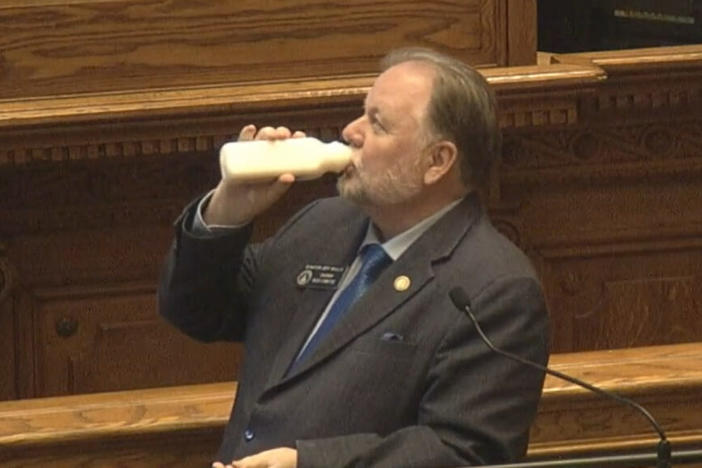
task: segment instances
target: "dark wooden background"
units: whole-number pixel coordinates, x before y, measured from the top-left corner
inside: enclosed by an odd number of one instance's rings
[[[480,66],[497,91],[505,140],[503,159],[492,175],[484,198],[497,227],[530,254],[543,280],[552,316],[554,353],[700,341],[702,334],[700,276],[702,272],[702,50],[696,46],[611,53],[540,55],[536,65],[534,2],[497,0],[422,2],[330,3],[280,1],[268,12],[255,2],[73,1],[4,1],[0,13],[0,398],[13,399],[235,379],[241,351],[234,345],[199,345],[171,329],[156,315],[155,290],[160,264],[171,240],[172,222],[188,200],[212,186],[218,178],[217,149],[247,123],[287,125],[327,139],[336,139],[343,125],[360,113],[363,96],[373,79],[377,59],[391,47],[407,44],[434,46]],[[308,201],[334,192],[332,179],[299,184],[256,227],[259,239]]]

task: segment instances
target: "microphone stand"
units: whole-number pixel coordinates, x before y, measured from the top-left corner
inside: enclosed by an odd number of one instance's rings
[[[644,463],[650,466],[655,463],[656,468],[672,468],[671,458],[675,459],[676,463],[690,463],[702,460],[702,450],[679,451],[672,457],[670,443],[661,427],[647,410],[637,403],[627,398],[605,390],[568,375],[523,358],[515,354],[497,348],[485,334],[472,311],[469,298],[462,288],[456,286],[448,293],[455,306],[466,314],[473,324],[481,339],[489,349],[496,353],[564,380],[587,389],[602,396],[613,399],[634,408],[647,419],[659,436],[659,441],[656,454],[642,454],[620,455],[530,462],[502,465],[488,465],[492,468],[536,468],[567,467],[571,468],[582,467],[637,467]]]

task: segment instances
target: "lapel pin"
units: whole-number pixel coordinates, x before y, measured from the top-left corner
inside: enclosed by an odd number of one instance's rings
[[[396,291],[400,292],[405,291],[410,288],[411,282],[411,281],[409,277],[404,275],[399,275],[401,276],[396,277],[393,284]]]
[[[308,285],[308,284],[311,280],[313,276],[313,272],[308,269],[305,269],[299,273],[296,279],[296,282],[298,286],[303,287]]]

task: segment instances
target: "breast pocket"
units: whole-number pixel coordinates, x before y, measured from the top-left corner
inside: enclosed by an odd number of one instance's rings
[[[352,345],[351,350],[352,352],[368,356],[373,356],[386,359],[401,360],[411,359],[417,351],[418,347],[416,343],[405,341],[403,336],[400,340],[396,337],[390,337],[387,332],[380,336],[372,336],[364,337]]]

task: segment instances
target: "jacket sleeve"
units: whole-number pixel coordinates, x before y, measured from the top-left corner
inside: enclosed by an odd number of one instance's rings
[[[238,340],[242,338],[245,325],[247,295],[252,287],[256,269],[256,249],[247,246],[252,230],[250,225],[232,231],[226,234],[201,237],[188,230],[200,200],[196,200],[188,206],[174,224],[175,237],[164,263],[158,290],[158,305],[160,314],[186,334],[201,341]]]
[[[165,261],[158,288],[158,306],[160,314],[186,334],[198,340],[208,342],[220,340],[241,341],[245,332],[249,298],[256,285],[256,279],[260,273],[260,265],[265,264],[268,253],[274,248],[277,237],[284,235],[287,230],[301,219],[317,202],[312,202],[297,213],[272,237],[260,244],[249,243],[252,231],[252,224],[217,235],[198,236],[189,229],[201,198],[189,204],[174,224],[175,237]]]
[[[481,464],[514,462],[526,453],[529,427],[534,419],[544,380],[544,373],[493,352],[481,341],[470,320],[457,310],[455,325],[447,331],[434,357],[433,363],[426,377],[425,390],[417,415],[417,423],[389,434],[354,434],[322,439],[297,441],[298,468],[345,467],[451,467]],[[494,281],[472,299],[472,308],[486,334],[497,347],[544,365],[548,358],[548,324],[546,308],[539,284],[534,278],[502,278]]]

